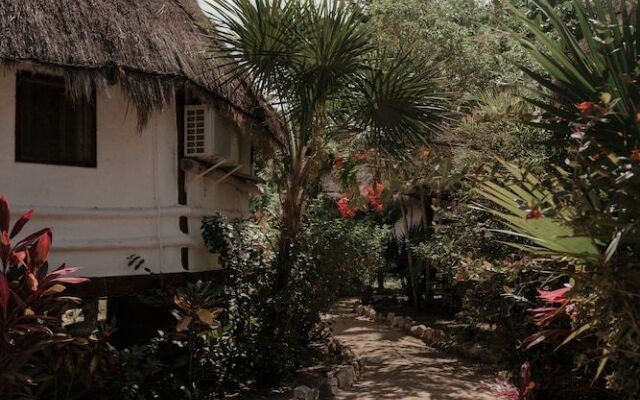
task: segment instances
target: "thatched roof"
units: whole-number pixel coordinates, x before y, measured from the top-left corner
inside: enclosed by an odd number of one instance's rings
[[[69,91],[75,96],[89,93],[93,84],[100,86],[119,83],[137,109],[142,125],[151,110],[165,106],[176,85],[187,85],[205,92],[215,104],[241,126],[260,124],[277,136],[279,129],[273,112],[245,82],[239,79],[229,80],[224,67],[226,60],[211,57],[212,40],[205,37],[208,22],[194,0],[1,0],[0,5],[0,58],[6,62],[28,62],[38,67],[58,70],[65,75]]]

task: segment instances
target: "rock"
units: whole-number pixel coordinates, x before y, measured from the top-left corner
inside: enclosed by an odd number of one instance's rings
[[[329,376],[326,380],[325,386],[329,389],[327,391],[332,395],[334,396],[338,394],[339,390],[339,383],[336,377],[332,376]]]
[[[395,317],[395,313],[391,312],[388,312],[387,314],[386,321],[391,324],[394,321]]]
[[[354,359],[351,363],[352,367],[354,368],[355,376],[358,377],[360,376],[360,365],[358,361]]]
[[[294,389],[294,395],[293,399],[298,400],[317,400],[319,396],[319,391],[303,385],[304,386],[299,386]]]
[[[423,341],[428,344],[432,343],[434,341],[434,337],[435,333],[434,329],[430,328],[431,327],[426,327],[422,337]]]
[[[421,324],[422,325],[415,325],[411,327],[410,332],[411,335],[416,338],[422,339],[427,328],[426,326]]]
[[[351,360],[355,358],[355,355],[352,350],[346,347],[343,347],[341,353],[342,357],[348,360]]]
[[[334,353],[338,351],[338,346],[335,339],[336,338],[330,337],[328,341],[327,347],[329,351],[329,352]]]
[[[398,316],[393,319],[392,324],[391,324],[393,328],[401,328],[404,324],[404,319],[405,318]]]
[[[355,380],[355,372],[354,367],[350,365],[341,368],[336,374],[335,376],[338,381],[338,386],[342,389],[348,388],[352,386]]]
[[[413,325],[414,324],[412,319],[408,317],[404,320],[402,327],[402,328],[405,332],[409,333]]]
[[[368,313],[368,317],[374,320],[375,320],[377,315],[376,311],[372,308],[371,308]]]
[[[360,304],[355,308],[356,313],[362,315],[364,311],[364,306]]]

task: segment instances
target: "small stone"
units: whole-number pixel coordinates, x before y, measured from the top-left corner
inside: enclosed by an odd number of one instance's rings
[[[360,374],[360,365],[357,360],[353,360],[351,364],[354,369],[355,375],[357,378]]]
[[[294,400],[317,400],[319,396],[319,391],[311,388],[307,386],[302,385],[295,388],[294,391]]]
[[[339,383],[336,377],[332,376],[327,379],[327,384],[332,395],[337,395],[339,391]]]
[[[422,338],[425,343],[429,344],[434,341],[435,332],[433,328],[427,327],[426,327],[425,331],[423,334]]]
[[[400,328],[403,326],[404,322],[404,318],[399,316],[398,316],[393,319],[392,324],[391,324],[393,328]]]
[[[426,326],[421,324],[422,325],[415,325],[411,327],[410,332],[411,335],[416,338],[422,339],[425,331],[426,331],[427,327]]]
[[[355,372],[353,366],[345,366],[340,369],[336,374],[336,378],[338,381],[338,386],[343,389],[351,387],[353,385],[355,378]]]
[[[392,312],[388,312],[387,315],[386,320],[388,323],[392,323],[394,321],[395,317],[395,313]]]
[[[356,313],[361,314],[362,314],[364,310],[364,306],[360,304],[356,307],[356,310],[355,308]]]
[[[374,309],[370,309],[372,310],[369,310],[368,317],[374,320],[376,319],[377,314],[375,310]]]
[[[402,327],[402,328],[405,332],[409,333],[414,323],[412,319],[408,317],[404,320]]]

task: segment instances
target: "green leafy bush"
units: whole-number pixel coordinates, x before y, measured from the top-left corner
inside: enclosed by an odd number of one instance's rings
[[[566,170],[561,168],[542,179],[505,162],[508,173],[482,184],[478,192],[492,203],[491,213],[506,223],[510,234],[528,239],[529,243],[514,246],[541,257],[550,257],[556,261],[547,265],[548,272],[571,287],[559,300],[542,299],[545,307],[536,312],[535,322],[541,327],[538,334],[525,340],[530,346],[551,342],[555,346],[571,346],[573,362],[600,385],[604,376],[607,386],[628,400],[640,397],[640,359],[639,355],[640,329],[637,322],[640,318],[639,232],[640,209],[637,202],[639,195],[640,150],[638,71],[638,28],[640,20],[635,3],[592,0],[586,2],[572,1],[578,24],[577,32],[572,32],[546,1],[535,1],[537,9],[547,17],[551,33],[518,12],[513,12],[528,28],[530,33],[522,42],[547,73],[543,75],[523,68],[540,86],[540,90],[531,102],[544,110],[537,124],[553,133],[553,143],[566,149]],[[570,309],[572,318],[563,320],[556,318]]]

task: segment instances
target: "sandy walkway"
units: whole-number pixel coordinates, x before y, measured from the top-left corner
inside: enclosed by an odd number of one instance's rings
[[[490,382],[494,379],[491,373],[481,371],[476,367],[447,354],[426,346],[421,340],[408,336],[400,331],[392,329],[388,326],[359,317],[353,311],[354,302],[346,300],[338,304],[333,311],[335,318],[334,334],[342,343],[350,348],[364,360],[365,370],[359,380],[350,391],[343,391],[336,398],[342,400],[382,400],[386,399],[403,400],[493,400],[497,399],[485,387],[485,382]]]

